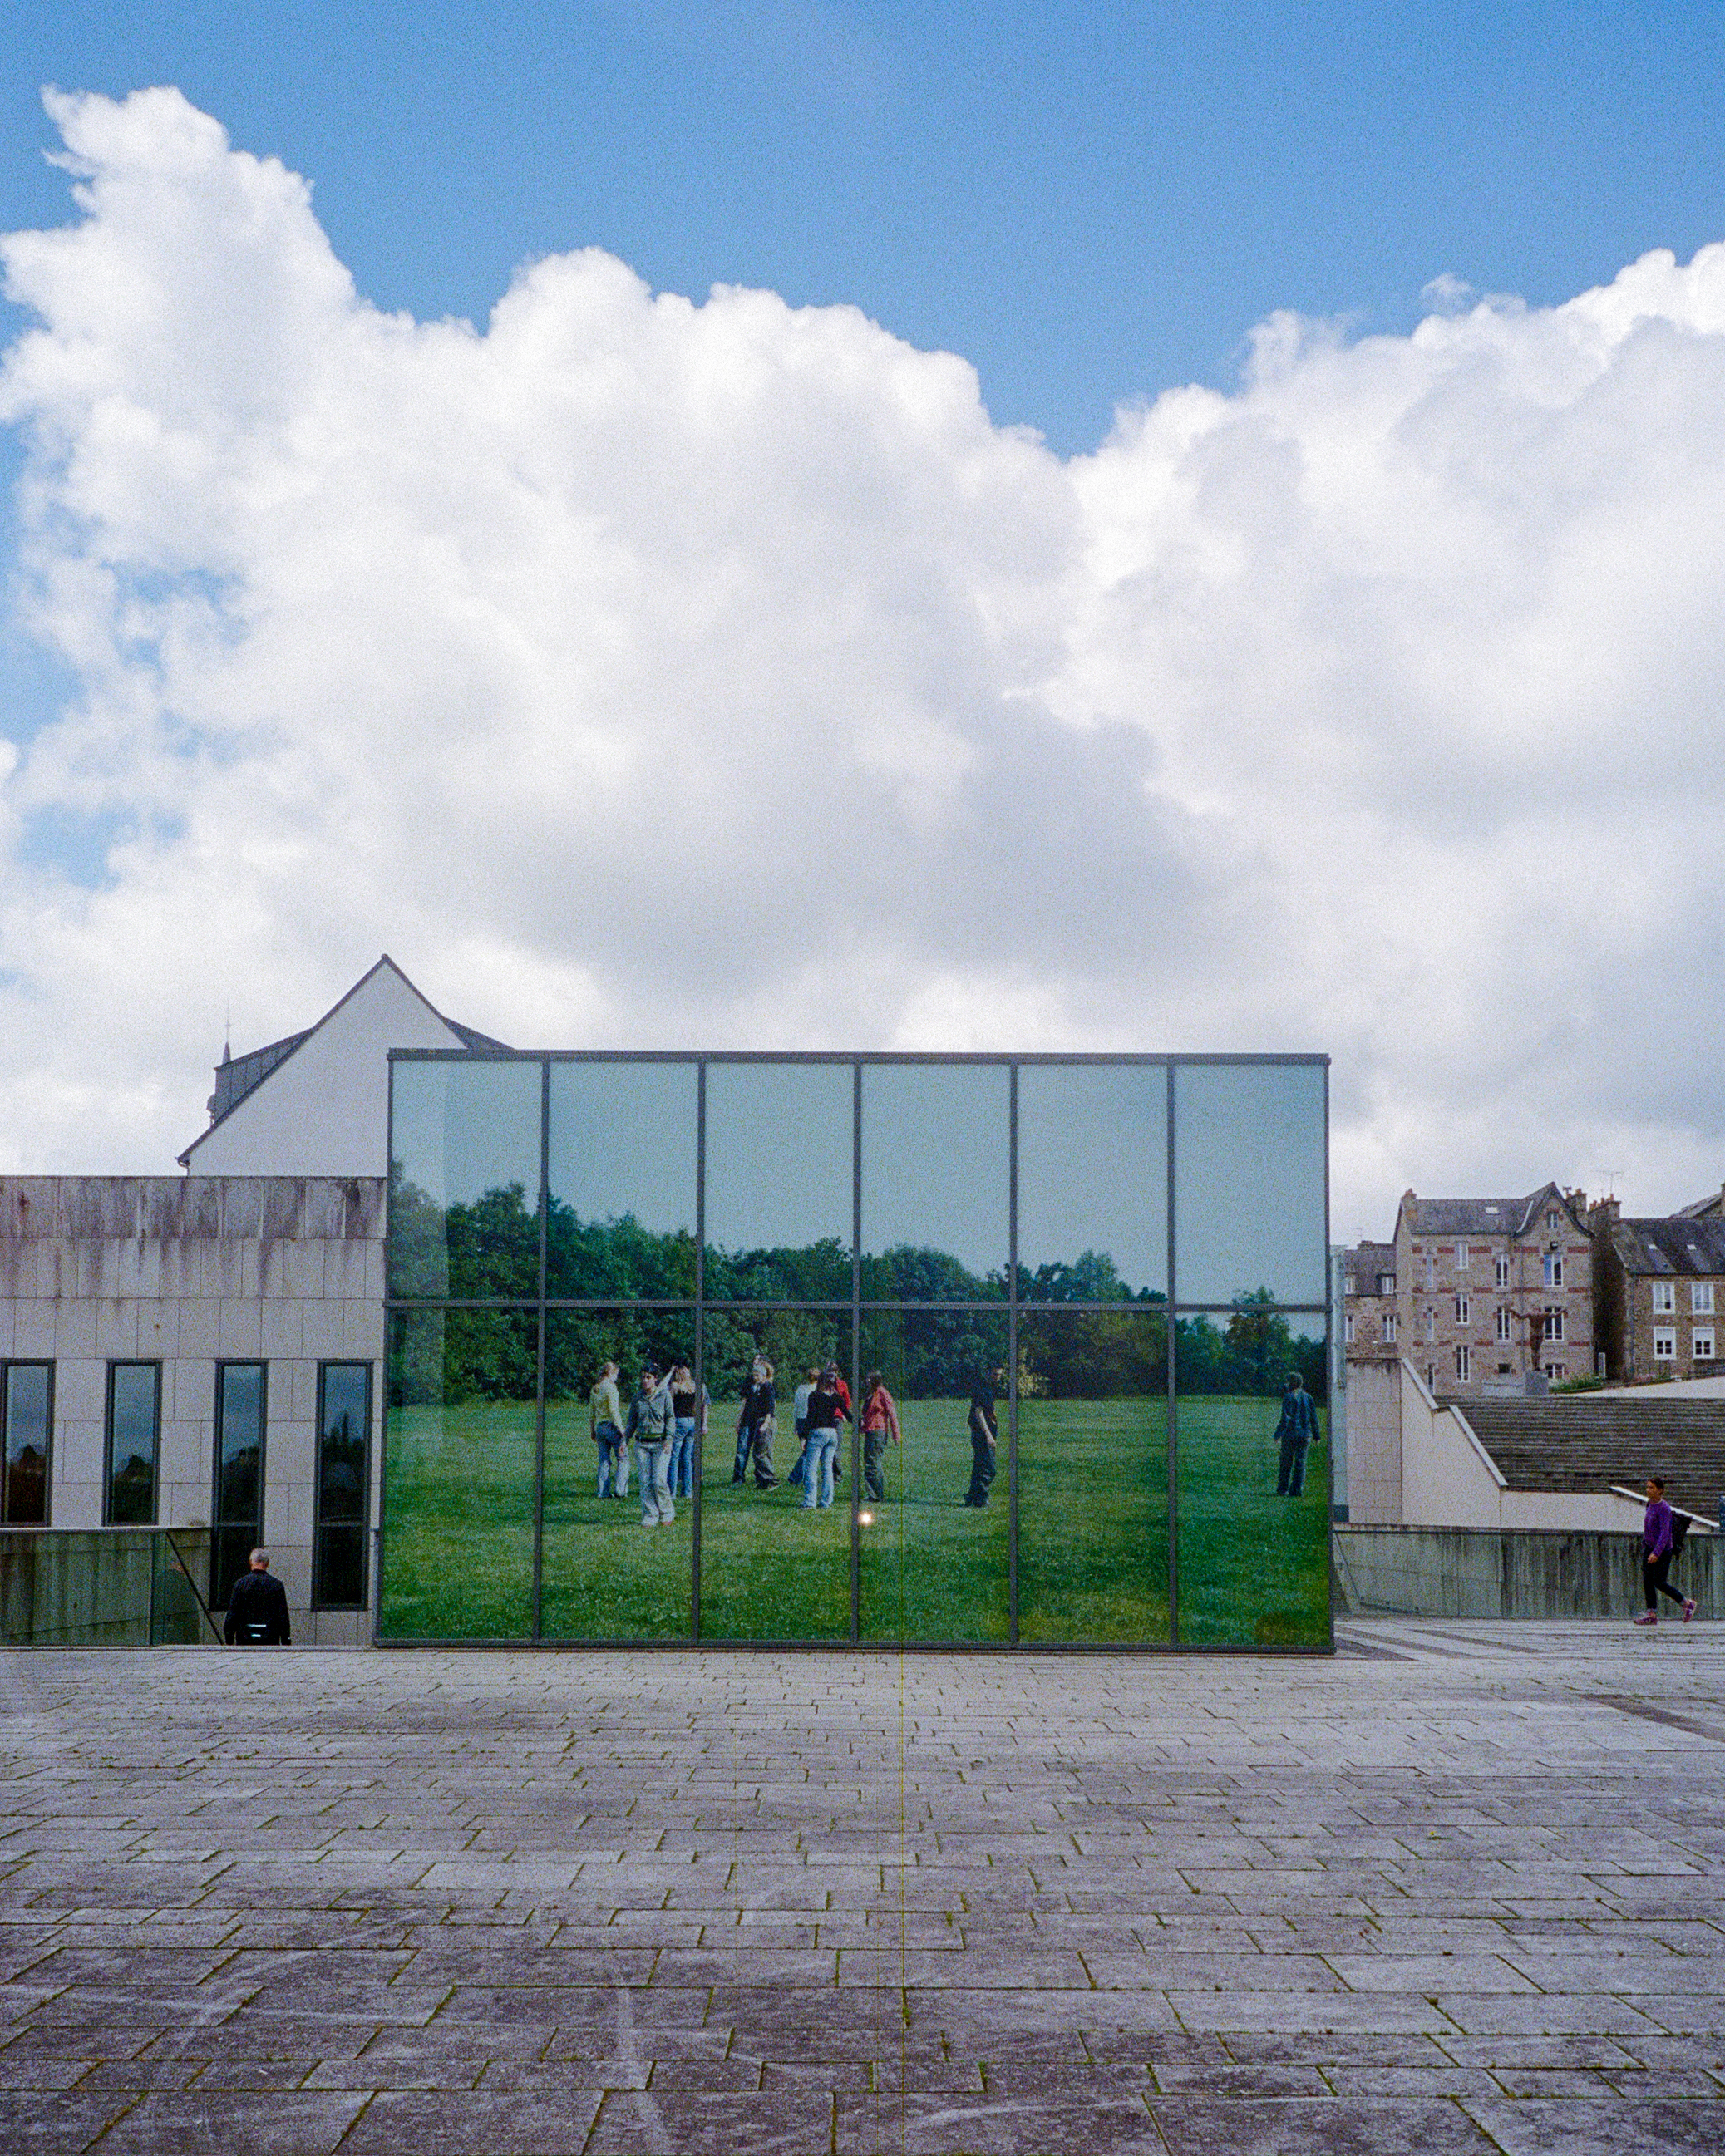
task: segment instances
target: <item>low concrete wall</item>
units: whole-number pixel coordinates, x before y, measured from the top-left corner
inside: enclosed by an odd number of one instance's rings
[[[1491,1619],[1629,1618],[1642,1608],[1638,1535],[1551,1529],[1491,1530],[1446,1527],[1348,1527],[1332,1533],[1338,1614]],[[1725,1620],[1725,1537],[1692,1534],[1672,1569],[1672,1584],[1697,1600],[1700,1617]],[[1663,1604],[1662,1614],[1676,1614],[1673,1605]]]
[[[208,1531],[137,1527],[98,1530],[0,1529],[0,1645],[9,1646],[116,1646],[218,1644],[191,1582],[208,1571]]]

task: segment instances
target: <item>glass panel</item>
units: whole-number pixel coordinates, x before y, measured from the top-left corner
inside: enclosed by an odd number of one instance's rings
[[[1179,1302],[1230,1305],[1241,1294],[1260,1291],[1275,1301],[1323,1306],[1326,1299],[1326,1071],[1322,1065],[1177,1065],[1175,1072],[1176,1296]]]
[[[1179,1321],[1177,1336],[1178,1504],[1178,1638],[1181,1645],[1327,1645],[1331,1643],[1327,1354],[1320,1320],[1292,1317],[1254,1302],[1243,1305],[1221,1326],[1205,1317]],[[1301,1380],[1296,1394],[1286,1383],[1294,1373]]]
[[[250,1549],[261,1540],[265,1372],[262,1363],[218,1365],[214,1503],[211,1548],[210,1606],[225,1610],[235,1581],[247,1571]]]
[[[1165,1292],[1167,1224],[1166,1070],[1161,1065],[1026,1065],[1019,1073],[1018,1226],[1020,1299],[1040,1302],[1111,1301],[1158,1298]]]
[[[1009,1071],[1004,1065],[869,1065],[863,1070],[862,1172],[863,1294],[865,1300],[903,1301],[988,1300],[1004,1297],[1009,1244]]]
[[[51,1432],[51,1364],[15,1363],[5,1370],[4,1520],[9,1525],[46,1525],[48,1518],[48,1471]]]
[[[108,1518],[110,1524],[144,1524],[154,1522],[159,1417],[159,1369],[154,1363],[116,1363],[110,1366]]]
[[[880,1424],[864,1435],[859,1521],[860,1630],[863,1638],[939,1640],[1007,1640],[1010,1628],[1008,1537],[1008,1326],[1005,1313],[925,1310],[870,1310],[862,1319],[862,1422]],[[878,1401],[870,1379],[878,1372],[886,1394]]]
[[[388,1255],[389,1291],[392,1296],[468,1298],[531,1296],[538,1293],[541,1067],[537,1062],[423,1062],[392,1064],[392,1146]]]
[[[501,1310],[433,1310],[393,1314],[387,1414],[380,1630],[388,1638],[521,1638],[531,1634],[536,1442],[537,1320],[532,1313]]]
[[[850,1296],[854,1173],[854,1071],[850,1064],[711,1064],[706,1068],[706,1294],[719,1300],[823,1300]]]
[[[698,1070],[694,1063],[555,1063],[549,1068],[547,1294],[567,1297],[674,1300],[694,1296]]]
[[[1018,1435],[1019,1636],[1034,1641],[1164,1644],[1168,1640],[1166,1319],[1160,1312],[1036,1311],[1019,1316]]]
[[[315,1606],[332,1609],[363,1607],[366,1599],[365,1523],[367,1520],[371,1368],[367,1363],[326,1365],[321,1369],[317,1477],[317,1534],[314,1584]]]
[[[783,1311],[759,1313],[708,1309],[705,1322],[706,1377],[713,1403],[711,1435],[703,1464],[701,1629],[703,1638],[814,1640],[849,1637],[850,1625],[850,1422],[841,1420],[829,1502],[824,1474],[817,1480],[815,1506],[805,1507],[806,1491],[793,1477],[800,1450],[795,1430],[795,1394],[808,1369],[837,1363],[848,1404],[852,1384],[850,1312]]]
[[[547,1638],[619,1640],[690,1637],[693,1496],[702,1416],[696,1378],[694,1312],[629,1309],[553,1312],[547,1317],[545,1499],[542,1572],[542,1630]],[[672,1414],[669,1436],[661,1435],[666,1409]]]

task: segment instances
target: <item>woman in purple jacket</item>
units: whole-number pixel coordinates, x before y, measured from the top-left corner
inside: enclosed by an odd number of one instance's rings
[[[1634,1621],[1638,1625],[1656,1625],[1656,1595],[1661,1593],[1680,1605],[1684,1623],[1692,1619],[1697,1605],[1692,1599],[1686,1599],[1667,1583],[1672,1553],[1672,1513],[1664,1497],[1665,1483],[1661,1477],[1651,1476],[1645,1482],[1647,1499],[1643,1532],[1643,1584],[1646,1608]]]

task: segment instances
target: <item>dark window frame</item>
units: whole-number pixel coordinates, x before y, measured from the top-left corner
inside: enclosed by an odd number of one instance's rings
[[[313,1509],[311,1606],[312,1610],[362,1611],[370,1607],[372,1574],[368,1533],[373,1455],[372,1424],[377,1399],[375,1363],[365,1358],[336,1358],[317,1363],[313,1468]],[[362,1443],[362,1502],[358,1525],[360,1532],[360,1586],[358,1599],[335,1601],[326,1599],[324,1590],[323,1446],[326,1426],[326,1388],[328,1372],[358,1368],[365,1373],[365,1405]],[[352,1522],[331,1522],[345,1527]]]
[[[56,1363],[54,1358],[39,1357],[16,1357],[0,1359],[0,1524],[25,1526],[49,1526],[52,1515]],[[7,1446],[10,1414],[12,1372],[17,1368],[43,1369],[46,1373],[43,1518],[40,1522],[15,1522],[11,1517],[10,1457]]]
[[[162,1419],[162,1363],[159,1358],[110,1358],[106,1364],[104,1428],[103,1515],[104,1525],[158,1525],[161,1506],[161,1451]],[[113,1514],[115,1476],[114,1448],[116,1376],[121,1369],[147,1369],[153,1373],[154,1388],[150,1519],[144,1522],[116,1522]]]

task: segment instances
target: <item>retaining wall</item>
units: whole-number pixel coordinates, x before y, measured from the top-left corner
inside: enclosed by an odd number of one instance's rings
[[[1345,1526],[1332,1530],[1332,1549],[1337,1614],[1488,1619],[1629,1618],[1643,1607],[1638,1535],[1551,1529],[1492,1529]],[[1725,1620],[1725,1537],[1692,1534],[1672,1569],[1671,1584],[1697,1600],[1699,1617]],[[1663,1604],[1662,1614],[1676,1614],[1673,1605]]]

